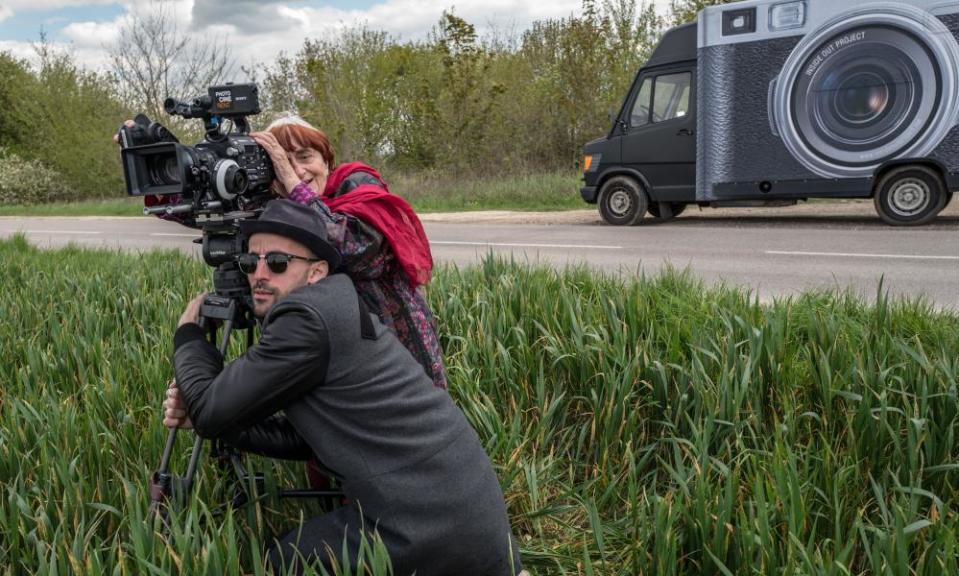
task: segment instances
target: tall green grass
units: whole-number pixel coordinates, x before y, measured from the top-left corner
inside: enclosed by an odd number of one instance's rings
[[[900,575],[957,573],[959,450],[956,446],[959,363],[959,318],[918,301],[889,300],[882,291],[874,305],[844,293],[817,292],[763,306],[742,291],[705,286],[674,270],[653,278],[624,279],[573,268],[559,272],[490,258],[476,267],[440,270],[428,290],[444,339],[452,394],[480,435],[497,469],[526,566],[533,574],[883,574]],[[145,523],[148,477],[158,463],[165,436],[158,414],[170,366],[172,328],[187,299],[210,284],[206,266],[170,251],[135,256],[76,249],[41,251],[16,238],[0,243],[0,352],[0,574],[260,574],[267,540],[319,507],[271,501],[212,517],[228,484],[213,462],[205,461],[194,496],[166,533]],[[270,485],[302,485],[302,467],[253,458],[252,466],[267,471]],[[362,566],[345,568],[345,574],[386,574],[385,559],[374,543]],[[176,469],[185,470],[187,442],[181,440]]]

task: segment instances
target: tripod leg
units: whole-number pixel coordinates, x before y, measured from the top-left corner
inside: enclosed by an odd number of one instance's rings
[[[198,464],[199,458],[202,452],[203,439],[197,434],[194,444],[183,486],[184,498],[187,497],[192,487],[192,484]]]
[[[167,440],[161,460],[160,466],[158,471],[161,473],[166,473],[168,469],[169,463],[175,443],[178,428],[171,428],[169,431]]]
[[[159,469],[155,472],[151,480],[150,493],[151,499],[148,518],[151,522],[160,510],[160,506],[172,496],[173,490],[173,478],[168,472],[169,463],[175,443],[177,430],[176,428],[172,428],[169,432]]]
[[[203,439],[197,434],[194,445],[183,486],[184,498],[189,495],[198,464],[199,459],[202,449]],[[223,336],[218,347],[221,357],[225,356],[229,343],[233,325],[233,320],[229,319],[224,322],[224,329]],[[229,310],[231,318],[235,307],[235,302],[231,301]],[[207,326],[206,318],[202,317],[200,323],[201,327]],[[215,337],[215,332],[211,332],[211,343]]]

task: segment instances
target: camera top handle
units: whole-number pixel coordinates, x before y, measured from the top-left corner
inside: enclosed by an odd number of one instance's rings
[[[246,116],[235,115],[215,115],[210,110],[210,101],[208,97],[204,96],[195,99],[190,103],[168,98],[164,101],[164,108],[167,113],[173,116],[180,116],[187,119],[198,118],[203,120],[204,124],[206,140],[213,142],[224,139],[225,135],[220,131],[220,123],[221,117],[230,118],[235,128],[235,132],[241,134],[249,134],[250,126]]]
[[[228,84],[210,87],[207,95],[196,97],[190,102],[180,101],[174,98],[167,98],[164,102],[164,109],[168,114],[188,118],[203,119],[208,141],[216,141],[223,138],[220,128],[221,119],[231,119],[237,134],[249,134],[250,128],[247,116],[260,113],[257,85],[253,84]]]

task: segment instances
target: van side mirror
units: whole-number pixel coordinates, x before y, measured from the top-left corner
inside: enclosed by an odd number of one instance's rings
[[[607,112],[607,115],[609,123],[612,124],[614,121],[614,109],[610,106]]]

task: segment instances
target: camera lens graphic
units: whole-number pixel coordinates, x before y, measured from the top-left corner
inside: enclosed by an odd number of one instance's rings
[[[827,130],[838,134],[845,133],[852,137],[862,139],[869,136],[865,129],[873,129],[884,126],[883,119],[889,119],[890,98],[896,99],[896,84],[888,79],[882,70],[859,70],[853,72],[845,79],[839,74],[834,75],[824,87],[827,91],[817,94],[817,110],[822,118],[828,123]]]
[[[883,162],[898,157],[923,156],[931,152],[955,123],[959,50],[952,35],[940,21],[911,6],[883,5],[884,9],[857,10],[840,16],[803,38],[794,50],[776,81],[770,104],[776,128],[790,152],[813,172],[826,177],[869,176]]]
[[[834,93],[833,101],[825,103],[831,106],[842,125],[849,127],[855,127],[873,124],[882,118],[888,109],[890,94],[895,95],[895,85],[890,84],[881,74],[873,71],[857,71],[845,80],[839,79],[839,84]],[[825,99],[820,99],[821,106]]]
[[[804,74],[794,83],[792,115],[800,137],[807,147],[827,159],[846,166],[869,166],[907,148],[924,134],[938,107],[938,96],[941,92],[941,82],[931,55],[915,37],[894,29],[871,27],[852,30],[827,40],[826,47],[836,46],[845,38],[863,38],[856,43],[840,49],[814,66],[821,51],[807,59],[805,70],[814,72]]]

